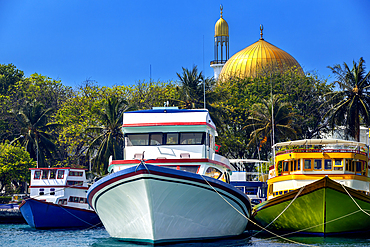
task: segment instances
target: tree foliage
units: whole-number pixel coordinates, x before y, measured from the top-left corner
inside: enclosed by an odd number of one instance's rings
[[[38,167],[48,167],[46,160],[46,158],[53,159],[52,154],[56,152],[56,147],[52,140],[54,136],[48,133],[61,125],[54,123],[49,123],[49,117],[53,108],[44,109],[44,106],[40,103],[36,101],[32,102],[26,102],[25,106],[19,111],[13,108],[12,112],[20,125],[20,135],[12,142],[20,142],[25,148],[32,158],[37,161]]]
[[[123,151],[122,151],[124,136],[122,130],[122,117],[124,112],[129,109],[128,103],[124,98],[111,97],[106,99],[102,110],[97,111],[97,116],[100,120],[100,126],[93,126],[86,128],[85,132],[90,133],[90,132],[95,133],[98,135],[90,142],[88,151],[91,153],[96,152],[96,154],[93,160],[93,170],[98,173],[102,174],[106,173],[110,156],[112,156],[113,160],[119,159],[123,159]]]
[[[365,62],[362,56],[359,60],[358,65],[354,60],[352,69],[345,63],[343,63],[343,67],[337,64],[333,67],[329,67],[337,79],[335,83],[339,85],[340,91],[329,92],[327,95],[331,97],[329,101],[332,107],[327,113],[332,130],[339,125],[345,126],[345,134],[353,138],[358,141],[360,141],[360,117],[362,117],[363,121],[366,126],[369,126],[370,122],[370,115],[369,111],[370,103],[370,92],[368,91],[370,87],[370,70],[367,74],[365,71]]]
[[[16,192],[23,182],[28,182],[30,179],[30,173],[29,168],[36,167],[36,162],[31,158],[29,154],[24,148],[19,145],[12,146],[8,143],[0,144],[0,152],[1,150],[0,159],[0,183],[1,185],[0,190],[1,192],[5,186],[7,192],[11,192],[14,185]]]

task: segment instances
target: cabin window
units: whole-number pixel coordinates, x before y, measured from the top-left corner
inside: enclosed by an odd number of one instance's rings
[[[70,171],[69,174],[69,176],[77,176],[82,177],[83,176],[83,172],[74,171]]]
[[[344,170],[343,169],[342,159],[335,159],[334,162],[334,170],[340,171]]]
[[[56,174],[55,170],[50,170],[50,177],[48,178],[52,179],[55,179],[56,178]]]
[[[149,144],[149,134],[127,134],[125,138],[125,145],[128,146],[145,146]]]
[[[245,194],[250,195],[257,195],[258,188],[254,187],[245,187]]]
[[[185,171],[193,173],[197,173],[199,166],[181,166],[180,165],[179,170],[184,171]]]
[[[82,186],[83,185],[83,181],[67,181],[67,185],[73,185]]]
[[[357,161],[356,164],[356,173],[357,175],[361,175],[362,173],[362,162],[361,161]]]
[[[64,177],[64,170],[59,170],[57,175],[57,179],[63,179]]]
[[[288,172],[289,170],[289,162],[288,161],[284,161],[283,164],[283,172]]]
[[[180,133],[180,144],[183,145],[197,145],[204,144],[204,133]]]
[[[86,198],[78,197],[70,196],[68,201],[70,202],[77,203],[87,203],[87,199]],[[64,200],[66,200],[65,198]]]
[[[208,167],[206,171],[205,175],[216,179],[220,178],[220,177],[222,174],[223,173],[219,170],[213,167]]]
[[[315,159],[314,162],[314,169],[317,170],[321,170],[322,168],[322,160],[320,159]]]
[[[42,170],[42,179],[48,179],[48,177],[49,171],[47,170]]]
[[[58,202],[59,205],[63,205],[67,204],[67,199],[59,199]]]
[[[150,145],[162,145],[163,137],[162,133],[157,133],[153,134],[150,134]]]
[[[289,161],[290,165],[290,171],[294,171],[294,162],[293,161]]]
[[[324,162],[324,169],[327,170],[332,170],[332,160],[330,159],[325,159]]]
[[[300,167],[301,160],[299,158],[297,161],[297,170],[300,171],[301,170]]]
[[[310,159],[304,159],[304,170],[312,170],[312,160]]]
[[[169,145],[177,145],[179,141],[179,137],[178,133],[167,133],[166,138],[166,144]]]
[[[34,178],[35,179],[40,179],[41,173],[41,171],[35,171]]]

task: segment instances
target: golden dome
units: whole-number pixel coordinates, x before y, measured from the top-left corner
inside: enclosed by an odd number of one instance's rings
[[[227,22],[223,19],[222,12],[223,9],[222,4],[220,7],[221,15],[220,19],[216,22],[215,27],[215,37],[220,36],[229,36],[229,28]]]
[[[258,74],[263,73],[264,70],[275,69],[279,69],[281,72],[289,68],[295,67],[299,72],[303,74],[303,71],[300,65],[291,55],[275,46],[265,41],[262,37],[262,28],[261,30],[261,39],[253,44],[238,52],[231,57],[226,63],[223,67],[220,73],[219,78],[220,80],[224,80],[233,77],[239,78],[256,77]]]

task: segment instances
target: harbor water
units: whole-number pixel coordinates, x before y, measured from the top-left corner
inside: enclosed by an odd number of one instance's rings
[[[63,247],[72,246],[94,246],[98,247],[102,246],[117,247],[139,247],[147,245],[124,242],[111,238],[103,227],[84,230],[37,230],[25,224],[0,224],[0,246],[59,246]],[[250,231],[237,238],[220,240],[197,242],[191,242],[163,245],[166,246],[183,247],[187,246],[194,247],[203,247],[222,246],[231,247],[236,246],[240,247],[247,246],[253,246],[257,247],[268,246],[270,247],[275,246],[370,246],[370,234],[351,238],[337,237],[289,237],[289,241],[281,239],[273,238],[270,236],[265,236],[255,235],[256,231]]]

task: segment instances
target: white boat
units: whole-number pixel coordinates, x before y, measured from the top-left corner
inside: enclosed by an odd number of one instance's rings
[[[99,218],[91,207],[87,203],[86,194],[88,187],[84,169],[62,167],[64,168],[31,168],[30,198],[23,201],[19,208],[25,220],[30,226],[41,229],[64,228],[87,228],[96,226],[101,223]]]
[[[182,110],[167,107],[148,110],[129,112],[124,113],[123,120],[123,131],[125,135],[124,160],[112,160],[108,170],[110,174],[97,182],[88,190],[88,202],[95,209],[107,231],[112,237],[130,241],[148,242],[152,243],[228,237],[239,235],[246,229],[250,215],[251,205],[248,197],[243,193],[229,184],[230,169],[229,160],[215,153],[214,148],[215,144],[216,128],[207,110]]]

